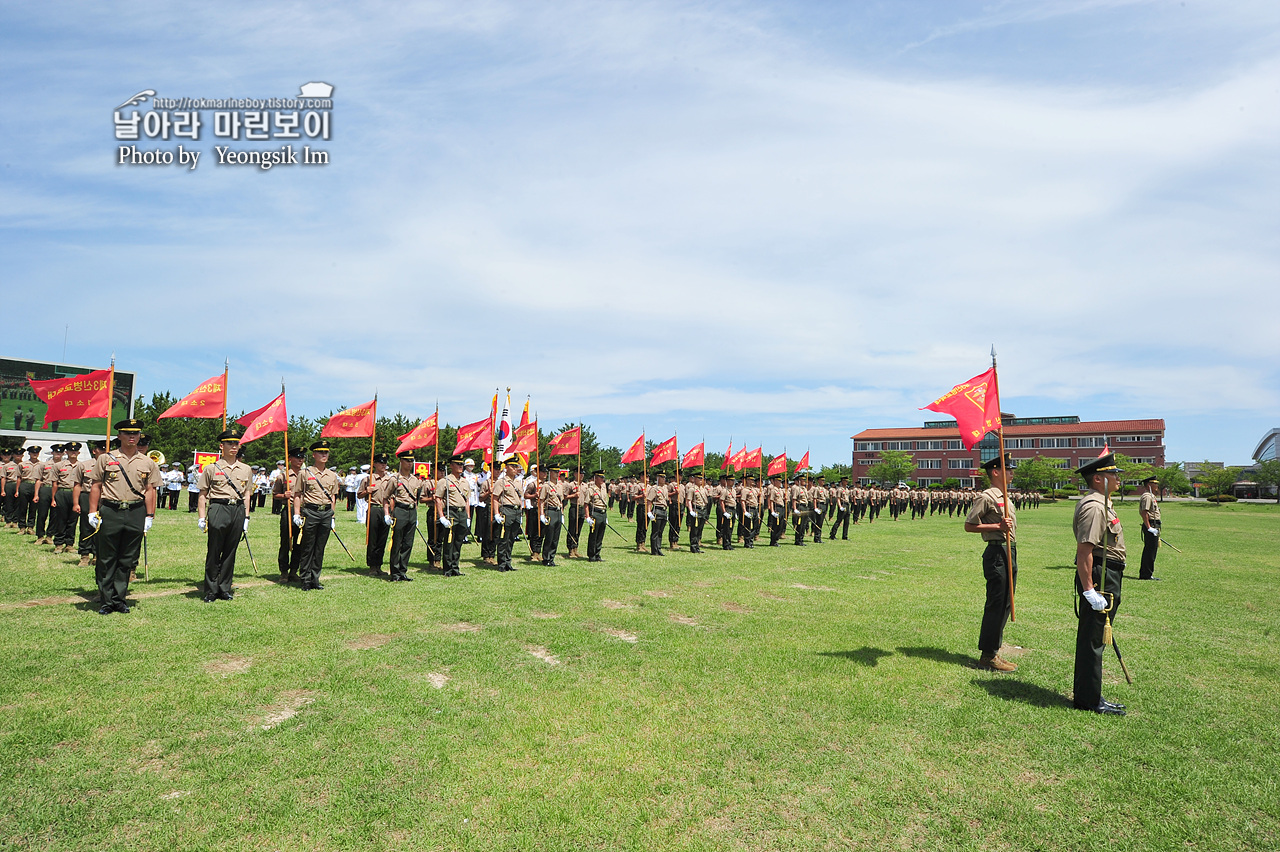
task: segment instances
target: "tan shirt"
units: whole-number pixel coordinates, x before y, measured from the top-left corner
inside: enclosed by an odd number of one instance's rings
[[[95,460],[91,458],[79,458],[73,468],[73,487],[78,484],[83,488],[87,488],[90,483],[89,474]]]
[[[966,524],[1000,524],[1005,507],[1004,497],[998,488],[993,487],[985,490],[978,495],[971,506],[965,520]],[[1000,532],[981,531],[982,540],[1000,542],[1004,541],[1004,535]],[[1016,518],[1014,507],[1011,502],[1008,506],[1008,513],[1013,530],[1009,541],[1016,541]]]
[[[445,509],[465,509],[469,506],[470,486],[463,478],[450,473],[436,484],[434,494],[437,499],[443,502]]]
[[[160,486],[163,482],[157,464],[144,453],[138,451],[131,459],[119,450],[100,454],[90,470],[89,483],[101,483],[101,499],[122,502],[137,502],[143,499],[148,489]],[[133,484],[131,489],[128,482]]]
[[[562,509],[566,488],[565,483],[556,483],[544,482],[539,486],[538,493],[538,498],[541,502],[544,509]]]
[[[1073,521],[1073,529],[1077,543],[1089,543],[1094,545],[1095,565],[1104,550],[1106,558],[1123,562],[1125,558],[1125,543],[1119,518],[1113,506],[1109,506],[1101,493],[1092,491],[1077,503]]]
[[[292,494],[299,474],[291,469],[286,469],[285,473],[281,476],[277,478],[273,484],[273,494]]]
[[[737,494],[735,486],[720,486],[718,489],[718,496],[727,511],[735,509],[737,505]]]
[[[331,505],[341,486],[341,480],[334,470],[327,468],[323,471],[311,466],[304,466],[293,485],[292,492],[294,496],[301,496],[304,505]]]
[[[761,493],[761,489],[751,486],[747,486],[742,489],[741,498],[744,509],[754,510],[760,505]]]
[[[1139,505],[1140,512],[1145,512],[1151,521],[1161,521],[1159,503],[1154,494],[1149,493],[1145,493],[1140,496]]]
[[[39,462],[39,478],[42,486],[55,487],[57,477],[55,468],[57,463],[51,460]]]
[[[668,504],[668,496],[666,486],[654,484],[650,486],[647,490],[645,497],[651,508],[661,508],[666,509]]]
[[[808,493],[804,487],[798,483],[791,486],[789,495],[790,499],[794,501],[794,508],[807,508],[809,501]]]
[[[598,486],[593,482],[585,485],[582,492],[581,504],[586,509],[590,511],[600,510],[604,511],[608,511],[608,489],[605,485]]]
[[[697,510],[701,510],[706,506],[708,498],[708,487],[704,485],[700,486],[695,484],[687,487],[686,490],[687,501],[691,507]]]
[[[77,469],[77,463],[72,463],[64,457],[61,461],[54,463],[53,468],[53,473],[54,487],[57,489],[72,489],[76,483]]]
[[[253,473],[250,466],[241,461],[228,464],[220,459],[203,467],[198,480],[199,490],[211,499],[230,500],[241,502],[253,491],[252,482]]]
[[[406,474],[395,472],[384,475],[373,498],[378,502],[384,502],[388,500],[394,503],[417,505],[425,491],[425,483],[412,473]]]
[[[511,508],[520,509],[522,505],[522,487],[513,481],[505,478],[500,478],[495,481],[491,481],[491,498],[499,508]]]
[[[38,482],[40,478],[41,466],[39,462],[31,462],[28,455],[20,461],[18,467],[18,474],[21,481]]]

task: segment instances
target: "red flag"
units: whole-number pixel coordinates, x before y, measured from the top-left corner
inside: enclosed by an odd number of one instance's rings
[[[285,394],[282,392],[278,397],[263,407],[240,418],[235,422],[246,427],[246,431],[241,438],[241,446],[264,435],[279,431],[286,431],[288,427],[288,418],[286,408]]]
[[[397,437],[400,443],[396,451],[397,455],[404,451],[432,446],[436,444],[438,437],[438,412],[423,420],[419,425],[409,432]]]
[[[809,455],[808,449],[799,462],[796,468],[796,472],[809,469],[810,462]]]
[[[57,421],[82,419],[94,417],[107,417],[110,409],[111,369],[106,369],[66,378],[39,381],[28,378],[29,383],[37,396],[47,404],[44,422],[46,427]]]
[[[663,442],[655,447],[650,463],[651,466],[655,466],[677,459],[677,439],[674,437]]]
[[[492,439],[493,425],[490,417],[484,420],[458,427],[457,434],[457,441],[453,453],[454,455],[471,450],[492,447]]]
[[[727,470],[729,467],[729,462],[732,455],[732,440],[724,455],[724,460],[722,461],[721,470]]]
[[[728,461],[728,466],[735,471],[743,470],[745,466],[743,462],[747,453],[746,447],[742,446]]]
[[[787,475],[787,458],[785,453],[772,460],[768,466],[767,471],[767,476],[780,475]]]
[[[174,418],[200,418],[204,419],[219,418],[225,413],[226,395],[225,374],[219,374],[201,384],[192,392],[157,417],[157,419]]]
[[[957,420],[961,440],[966,450],[971,450],[987,433],[1000,427],[1000,410],[996,382],[995,367],[986,372],[954,387],[950,391],[921,410],[931,410],[951,415]]]
[[[580,452],[581,427],[574,427],[563,432],[553,438],[549,442],[550,456],[567,455],[574,455]]]
[[[681,469],[692,467],[699,467],[703,465],[705,461],[705,442],[698,444],[689,450],[684,456],[680,464]]]
[[[645,435],[642,433],[631,446],[627,452],[622,457],[620,462],[624,464],[643,460],[645,457]]]
[[[373,437],[376,419],[376,399],[363,405],[347,409],[332,416],[320,433],[320,437]]]
[[[763,466],[762,446],[753,451],[746,452],[740,463],[740,470],[759,468]]]
[[[513,440],[508,449],[508,454],[520,454],[527,455],[536,452],[538,445],[538,425],[536,421],[523,423],[515,431]]]

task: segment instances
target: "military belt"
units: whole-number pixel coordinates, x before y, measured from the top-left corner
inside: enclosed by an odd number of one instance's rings
[[[144,501],[119,501],[103,499],[99,501],[101,505],[120,511],[126,511],[144,506]]]
[[[207,501],[211,504],[224,505],[232,505],[240,501],[229,499],[231,498],[212,498]]]

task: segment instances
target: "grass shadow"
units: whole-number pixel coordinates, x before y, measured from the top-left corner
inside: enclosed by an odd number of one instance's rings
[[[1012,701],[1016,701],[1038,707],[1055,707],[1072,708],[1071,702],[1062,694],[1024,681],[1000,678],[974,679],[972,683],[988,692],[992,697]]]
[[[1068,565],[1053,565],[1043,566],[1043,570],[1066,570],[1075,571],[1076,567],[1073,563]]]
[[[971,668],[975,667],[975,658],[969,655],[960,654],[933,647],[898,647],[897,652],[909,657],[929,659],[937,662]]]
[[[832,651],[819,652],[819,655],[824,656],[847,659],[868,667],[874,667],[878,664],[878,660],[883,657],[891,656],[892,652],[881,649],[865,646],[856,650]]]

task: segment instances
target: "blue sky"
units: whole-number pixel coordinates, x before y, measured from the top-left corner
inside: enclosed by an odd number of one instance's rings
[[[232,359],[231,407],[257,408],[288,382],[291,412],[314,416],[379,395],[381,410],[424,416],[437,402],[451,423],[479,420],[495,387],[510,385],[517,405],[529,394],[545,425],[585,419],[606,442],[626,447],[639,431],[719,449],[731,438],[832,462],[847,459],[854,431],[923,422],[919,407],[987,366],[992,343],[999,349],[1004,409],[1023,416],[1077,414],[1086,419],[1165,417],[1170,458],[1244,462],[1263,433],[1280,422],[1280,160],[1280,3],[1092,1],[948,3],[606,3],[6,4],[0,11],[1,245],[4,292],[25,307],[5,331],[3,355],[48,360],[66,361],[136,370],[141,391],[185,392]],[[165,97],[289,97],[314,79],[335,85],[330,166],[260,170],[215,166],[212,114],[205,112],[199,168],[116,166],[112,109],[143,88]]]

